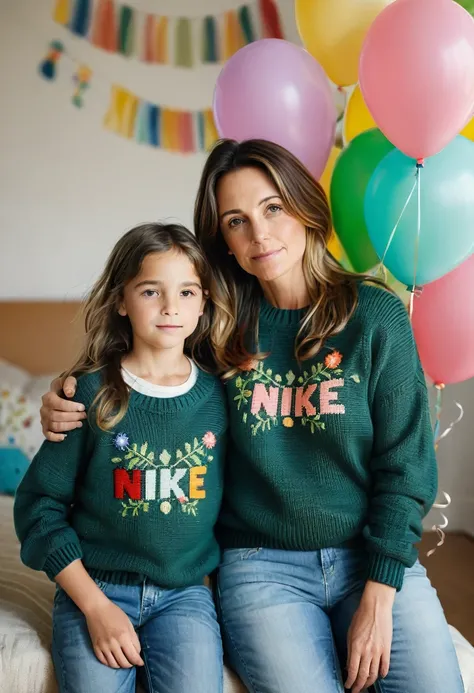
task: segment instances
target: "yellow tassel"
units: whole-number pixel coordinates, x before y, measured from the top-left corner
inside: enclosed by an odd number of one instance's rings
[[[70,20],[70,0],[56,0],[55,8],[53,14],[53,20],[57,23],[63,25],[67,25]]]
[[[168,64],[168,19],[165,15],[161,17],[156,17],[155,22],[155,42],[154,49],[155,47],[154,55],[156,63],[164,64]]]
[[[217,140],[218,138],[218,134],[215,126],[212,109],[208,109],[203,112],[204,118],[204,146],[206,151],[209,151]]]
[[[177,111],[170,109],[164,109],[162,116],[162,147],[169,151],[180,151],[179,134],[179,114]]]
[[[162,109],[161,120],[161,144],[162,148],[166,150],[170,150],[170,132],[171,128],[170,119],[171,121],[169,109]]]
[[[224,18],[223,45],[223,59],[227,60],[231,57],[241,48],[246,44],[240,23],[237,15],[235,11],[230,11],[225,13]]]
[[[104,120],[104,127],[131,140],[133,136],[135,128],[135,121],[139,102],[139,98],[125,89],[117,85],[113,85],[112,89],[110,106]]]

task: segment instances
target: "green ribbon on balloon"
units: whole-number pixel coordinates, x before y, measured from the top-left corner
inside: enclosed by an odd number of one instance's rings
[[[374,171],[382,160],[394,147],[378,129],[372,129],[362,133],[353,139],[339,157],[336,164],[331,181],[330,192],[330,199],[334,228],[352,266],[356,272],[366,272],[379,263],[379,259],[370,239],[365,221],[364,208],[364,199],[368,183]]]

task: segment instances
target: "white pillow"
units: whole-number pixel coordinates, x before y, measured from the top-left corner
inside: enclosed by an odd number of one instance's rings
[[[41,406],[41,399],[43,395],[47,393],[50,389],[51,382],[59,376],[59,372],[55,374],[36,376],[31,376],[25,387],[24,392],[32,401],[37,402],[38,410]]]
[[[31,375],[25,370],[8,362],[0,357],[0,389],[11,387],[23,391],[29,382],[31,377]]]

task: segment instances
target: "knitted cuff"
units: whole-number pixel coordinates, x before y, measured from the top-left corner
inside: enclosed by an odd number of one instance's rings
[[[369,564],[369,570],[368,579],[396,588],[397,592],[401,590],[406,566],[398,560],[383,555],[378,553],[374,553],[370,555]]]
[[[54,577],[75,560],[81,559],[83,555],[81,547],[79,543],[68,543],[49,556],[44,565],[44,571],[50,580],[54,581]]]

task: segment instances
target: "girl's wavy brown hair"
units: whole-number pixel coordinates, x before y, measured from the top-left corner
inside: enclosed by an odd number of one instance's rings
[[[164,253],[174,249],[188,257],[202,283],[203,290],[206,294],[211,286],[211,270],[202,250],[191,232],[181,225],[173,224],[147,223],[133,228],[117,242],[110,255],[103,271],[83,305],[86,335],[82,352],[71,369],[63,375],[63,381],[69,374],[74,376],[103,370],[103,383],[91,408],[95,411],[97,425],[104,431],[114,428],[126,413],[129,400],[129,389],[121,377],[121,362],[123,357],[132,350],[133,332],[128,316],[121,316],[118,311],[126,284],[139,274],[145,257],[153,253]],[[198,360],[203,361],[200,353],[207,341],[210,331],[212,305],[207,301],[195,332],[187,338],[185,348],[187,353]]]
[[[196,201],[194,217],[195,232],[213,269],[213,291],[214,317],[210,331],[210,338],[219,371],[226,377],[233,377],[243,363],[252,358],[264,358],[264,354],[258,353],[258,322],[262,290],[256,278],[244,271],[230,255],[220,229],[217,199],[217,187],[223,176],[236,170],[254,168],[264,172],[277,189],[286,212],[301,222],[306,227],[306,248],[303,260],[303,270],[310,299],[310,304],[296,337],[295,356],[301,361],[314,357],[329,337],[342,331],[347,324],[357,305],[358,285],[363,280],[385,286],[382,282],[370,276],[355,274],[344,270],[330,254],[327,248],[332,229],[331,216],[328,201],[323,189],[296,157],[279,145],[263,140],[250,140],[239,143],[232,140],[221,140],[210,154],[204,168]]]

